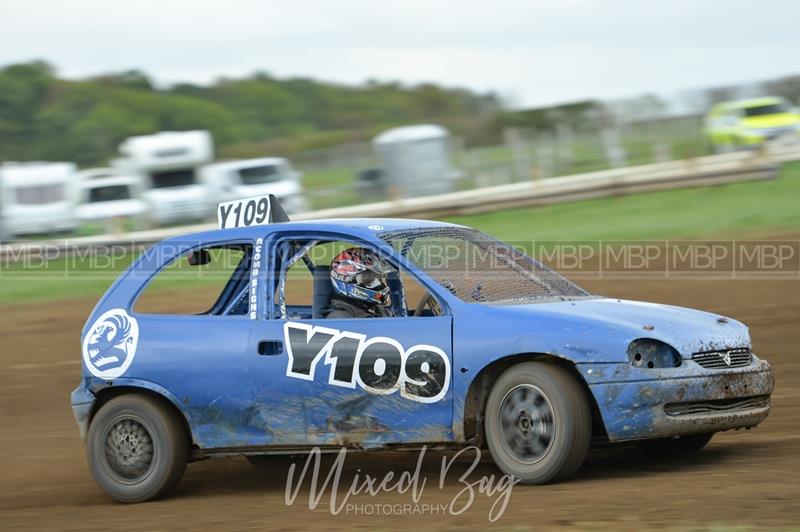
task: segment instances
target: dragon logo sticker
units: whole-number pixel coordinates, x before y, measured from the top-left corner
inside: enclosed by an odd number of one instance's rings
[[[139,331],[136,319],[128,315],[124,309],[112,309],[101,315],[90,328],[84,338],[82,346],[83,358],[85,365],[94,376],[105,379],[111,379],[121,376],[128,368],[132,362],[137,348]]]

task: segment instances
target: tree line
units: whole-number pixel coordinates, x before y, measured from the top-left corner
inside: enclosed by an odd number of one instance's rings
[[[448,88],[428,83],[410,86],[398,83],[369,81],[359,87],[322,82],[307,78],[278,79],[266,73],[257,73],[241,79],[221,78],[208,85],[180,84],[164,88],[155,86],[146,73],[134,70],[78,80],[62,79],[47,62],[34,61],[0,68],[0,161],[51,160],[73,161],[85,166],[104,163],[116,155],[119,142],[130,136],[168,130],[206,129],[212,133],[220,156],[258,156],[270,150],[291,151],[314,148],[368,138],[386,127],[404,124],[433,121],[454,126],[489,123],[501,107],[500,99],[492,93],[480,94],[462,88]]]
[[[502,143],[504,127],[523,127],[553,132],[560,123],[578,129],[596,129],[604,124],[667,118],[671,115],[668,102],[655,95],[648,94],[613,102],[589,100],[541,108],[508,110],[497,95],[425,83],[411,86],[395,82],[368,81],[358,86],[322,82],[306,77],[277,78],[260,71],[242,79],[221,78],[207,85],[181,83],[168,87],[157,87],[146,73],[136,70],[101,75],[79,80],[61,79],[52,65],[40,60],[0,67],[0,161],[53,160],[73,161],[83,166],[103,164],[116,155],[119,143],[129,136],[169,130],[206,129],[213,134],[218,158],[285,155],[369,139],[387,127],[424,122],[438,122],[465,139],[469,145]],[[686,92],[692,114],[702,115],[715,102],[745,95],[749,92],[780,95],[797,104],[800,93],[800,76],[795,75],[761,82],[754,86],[713,87]]]

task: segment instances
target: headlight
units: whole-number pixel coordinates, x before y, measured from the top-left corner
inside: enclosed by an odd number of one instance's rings
[[[635,367],[648,369],[678,367],[681,363],[681,357],[677,350],[668,344],[657,340],[646,338],[641,338],[632,341],[627,348],[627,352],[630,363]]]

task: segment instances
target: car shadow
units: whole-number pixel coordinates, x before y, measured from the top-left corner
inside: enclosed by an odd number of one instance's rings
[[[316,461],[306,455],[268,457],[258,468],[244,458],[210,459],[192,464],[172,497],[187,497],[225,493],[260,492],[283,496],[292,467],[291,476],[294,485],[300,479],[303,466],[309,464],[301,490],[307,491]],[[656,475],[662,472],[687,471],[724,464],[729,459],[745,454],[769,452],[770,442],[712,443],[708,447],[698,452],[676,456],[661,456],[644,450],[635,445],[615,446],[591,450],[587,459],[575,477],[567,482],[578,484],[596,480]],[[487,451],[483,451],[478,460],[474,448],[458,454],[454,452],[426,451],[419,468],[418,478],[426,480],[428,486],[439,486],[444,460],[449,466],[445,475],[444,487],[460,485],[460,481],[474,482],[483,477],[498,477],[502,474],[494,465]],[[389,472],[393,473],[395,480],[404,472],[414,475],[419,457],[419,452],[358,452],[348,451],[341,466],[340,489],[346,489],[356,480],[362,481],[368,476],[377,479],[376,486]],[[321,489],[329,474],[337,469],[337,454],[323,454],[319,458],[317,487]]]

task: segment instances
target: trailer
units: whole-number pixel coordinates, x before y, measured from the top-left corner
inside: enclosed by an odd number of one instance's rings
[[[77,165],[67,162],[33,162],[17,163],[9,162],[0,166],[0,200],[2,207],[4,226],[3,232],[10,238],[26,235],[71,232],[78,228],[78,220],[76,216],[77,190]]]
[[[453,167],[450,160],[450,134],[445,128],[432,124],[424,124],[394,128],[386,131],[374,138],[373,145],[381,163],[380,178],[383,186],[391,196],[402,197],[424,196],[449,192],[453,190],[454,184],[460,174]]]

